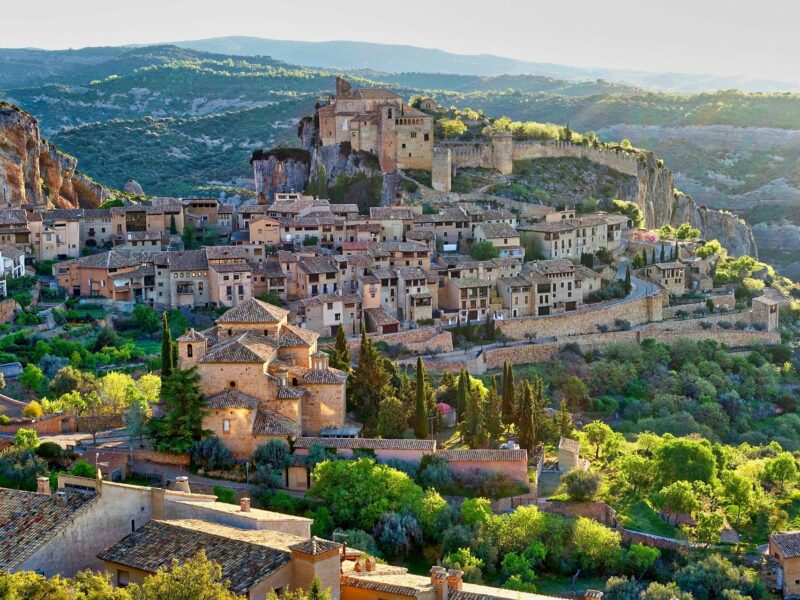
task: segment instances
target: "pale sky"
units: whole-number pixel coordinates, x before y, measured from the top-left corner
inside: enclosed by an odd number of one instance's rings
[[[75,0],[39,0],[34,3],[14,2],[14,9],[3,8],[0,47],[78,48],[88,46],[151,43],[234,35],[313,41],[346,40],[407,44],[469,54],[487,53],[529,60],[579,66],[732,75],[795,81],[800,71],[800,3],[795,0],[575,0],[408,0],[389,2],[385,0]]]

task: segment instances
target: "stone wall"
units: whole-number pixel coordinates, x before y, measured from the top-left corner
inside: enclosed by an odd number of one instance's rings
[[[610,527],[616,527],[617,523],[615,510],[603,501],[587,502],[555,502],[544,499],[538,499],[534,504],[542,511],[569,517],[584,517],[589,518]]]
[[[17,302],[12,298],[7,298],[0,301],[0,323],[10,323],[14,321],[17,310],[21,310]]]
[[[147,461],[159,464],[176,465],[187,465],[191,462],[189,456],[185,454],[175,454],[162,452],[158,452],[153,450],[141,449],[135,449],[133,455],[134,461]]]
[[[712,331],[699,330],[685,331],[659,331],[646,329],[622,331],[568,337],[562,338],[555,342],[539,344],[530,344],[492,349],[482,353],[486,370],[500,369],[506,360],[513,364],[526,364],[546,361],[561,350],[566,343],[577,343],[582,352],[601,349],[611,343],[625,341],[639,343],[646,339],[654,339],[661,343],[670,344],[681,338],[690,339],[698,341],[710,339],[732,348],[742,348],[757,344],[773,345],[781,342],[779,332],[725,330],[717,328]],[[425,365],[431,370],[437,370],[428,366],[428,360]]]
[[[408,350],[414,353],[428,352],[435,349],[439,352],[449,352],[453,350],[452,336],[449,331],[445,331],[438,327],[434,328],[428,327],[381,335],[377,334],[367,334],[373,343],[384,342],[389,345],[403,344]],[[355,357],[360,352],[361,336],[355,336],[347,340],[351,353]]]
[[[526,334],[534,333],[539,337],[557,337],[593,333],[597,332],[598,325],[606,325],[613,329],[616,318],[626,320],[633,326],[661,320],[661,292],[654,295],[631,300],[620,300],[607,303],[601,303],[570,312],[547,316],[537,316],[506,320],[497,322],[498,329],[512,339],[524,339]]]
[[[52,435],[76,431],[75,420],[73,416],[63,413],[46,415],[38,419],[16,419],[5,425],[0,425],[0,432],[5,433],[14,433],[21,428],[33,430],[39,435]]]

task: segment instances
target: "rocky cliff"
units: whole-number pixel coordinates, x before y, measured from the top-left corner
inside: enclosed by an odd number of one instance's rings
[[[30,204],[39,207],[75,208],[79,207],[94,208],[109,198],[108,190],[76,170],[77,160],[61,152],[42,137],[37,120],[13,105],[0,104],[0,206],[17,206]]]
[[[645,226],[654,228],[669,224],[677,226],[685,222],[700,230],[705,239],[716,239],[734,256],[749,255],[757,258],[758,253],[753,233],[744,220],[729,212],[713,210],[697,205],[692,198],[676,191],[674,187],[674,176],[670,170],[660,165],[654,154],[647,152],[639,163],[637,179],[638,185],[636,201],[642,210],[645,218]]]

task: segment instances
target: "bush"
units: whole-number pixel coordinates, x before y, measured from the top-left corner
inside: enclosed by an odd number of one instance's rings
[[[32,419],[40,419],[43,415],[43,410],[41,404],[35,400],[34,400],[29,403],[23,408],[22,413],[25,418]]]
[[[212,491],[217,498],[218,502],[229,504],[237,504],[235,491],[231,488],[215,485]]]
[[[281,471],[289,464],[289,448],[287,444],[281,440],[270,440],[270,441],[257,447],[251,458],[252,463],[257,467],[262,466]]]
[[[727,330],[732,328],[733,324],[729,321],[720,321],[717,323],[720,328]]]
[[[599,490],[602,480],[600,473],[575,469],[562,476],[561,481],[565,486],[567,493],[571,500],[578,501],[587,501],[593,499]]]
[[[734,328],[738,330],[744,330],[748,327],[748,323],[746,321],[742,320],[737,320],[734,324]]]
[[[707,330],[712,329],[713,325],[711,322],[707,321],[700,321],[699,325],[703,330]]]
[[[209,470],[227,469],[232,467],[235,461],[231,452],[222,442],[218,437],[213,436],[197,442],[189,448],[188,452],[193,464],[202,466]]]
[[[55,442],[42,442],[36,450],[37,456],[49,460],[57,459],[62,457],[64,453],[63,449]]]
[[[631,325],[630,321],[623,319],[615,319],[614,323],[617,328],[622,331],[627,331],[631,329]]]

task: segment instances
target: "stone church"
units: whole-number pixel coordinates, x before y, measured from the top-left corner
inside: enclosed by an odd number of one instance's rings
[[[256,299],[251,299],[229,310],[220,317],[213,328],[199,332],[192,329],[177,339],[179,368],[184,369],[196,366],[201,379],[201,389],[206,399],[207,412],[202,426],[218,436],[238,458],[249,458],[258,445],[265,443],[270,439],[303,436],[341,435],[345,422],[345,386],[347,374],[328,365],[328,354],[317,350],[318,334],[295,326],[288,323],[289,311]]]
[[[323,146],[346,143],[355,151],[362,151],[377,155],[382,172],[388,173],[401,169],[418,169],[431,170],[434,142],[434,121],[433,117],[404,103],[401,96],[385,88],[353,88],[344,78],[336,77],[336,92],[327,105],[319,107],[317,111],[320,141]]]

